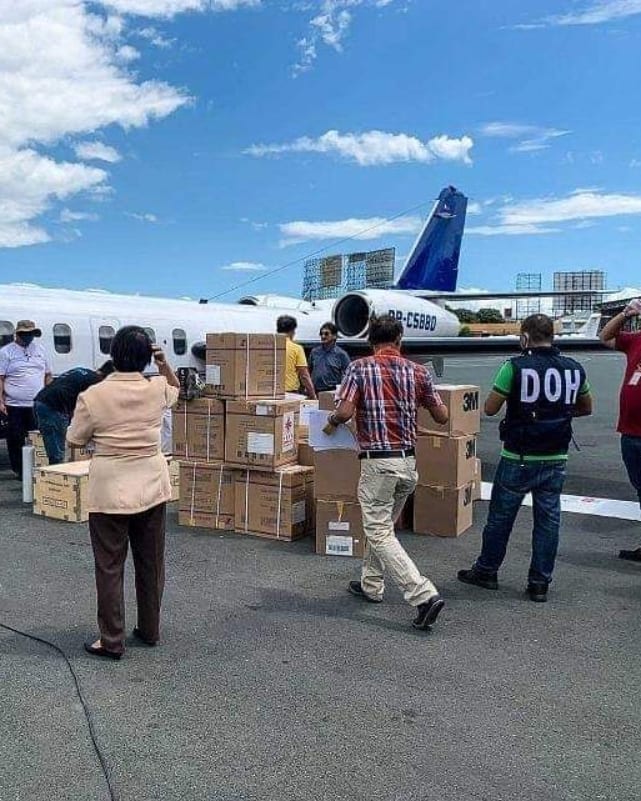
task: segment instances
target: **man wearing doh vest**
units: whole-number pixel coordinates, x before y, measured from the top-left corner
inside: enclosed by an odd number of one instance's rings
[[[493,416],[507,403],[506,415],[499,426],[503,447],[494,480],[488,517],[483,533],[481,554],[471,569],[458,571],[459,581],[489,589],[498,589],[497,574],[505,556],[508,541],[523,498],[531,491],[533,499],[533,517],[532,556],[528,576],[527,592],[532,601],[543,602],[547,600],[547,590],[552,578],[559,538],[560,518],[560,498],[565,478],[568,448],[572,439],[572,417],[591,415],[592,408],[591,392],[583,367],[576,361],[563,355],[553,344],[553,320],[545,315],[537,314],[525,319],[521,326],[521,355],[508,361],[500,368],[485,404],[485,414]]]

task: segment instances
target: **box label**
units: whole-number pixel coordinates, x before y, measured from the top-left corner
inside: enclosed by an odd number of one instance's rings
[[[353,542],[351,537],[339,536],[335,535],[331,535],[326,537],[326,555],[349,556],[353,556]]]
[[[282,449],[283,453],[292,451],[296,449],[295,434],[295,412],[289,412],[284,414],[283,419],[283,430]]]
[[[267,406],[258,404],[256,408],[255,412],[257,416],[268,416],[271,409]]]
[[[328,531],[350,531],[350,523],[347,521],[329,521],[328,524]]]
[[[221,383],[221,365],[206,365],[205,372],[206,384],[215,386],[219,386]]]
[[[251,454],[274,455],[274,435],[272,434],[253,432],[248,432],[247,437],[247,452]]]
[[[306,519],[306,500],[302,500],[292,504],[292,524],[296,525],[305,521]]]

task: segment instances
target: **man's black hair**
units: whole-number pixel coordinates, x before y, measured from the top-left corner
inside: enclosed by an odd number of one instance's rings
[[[536,345],[534,344],[548,343],[552,341],[554,337],[554,324],[552,318],[544,314],[533,314],[524,319],[521,325],[521,333],[526,334],[529,339],[529,344]]]
[[[111,345],[111,355],[115,370],[122,372],[143,372],[152,360],[152,342],[146,331],[139,326],[129,325],[121,328],[116,332]]]
[[[338,332],[337,326],[331,321],[325,323],[321,326],[320,331],[326,330],[330,331],[333,336],[337,336]]]
[[[277,333],[287,334],[292,332],[297,329],[297,319],[290,315],[281,315],[277,320],[276,327],[277,325]]]
[[[97,372],[99,372],[105,377],[109,375],[115,371],[115,367],[112,359],[109,359],[102,364],[98,369]]]
[[[403,337],[403,324],[391,315],[383,315],[379,317],[372,317],[370,323],[368,338],[369,343],[374,346],[389,344],[394,344]]]

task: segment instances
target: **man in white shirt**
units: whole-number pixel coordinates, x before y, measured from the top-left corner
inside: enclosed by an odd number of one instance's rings
[[[22,452],[27,432],[36,428],[36,423],[33,411],[34,398],[42,388],[52,380],[52,370],[50,361],[44,348],[33,339],[41,337],[41,331],[31,320],[21,320],[16,324],[15,341],[0,349],[0,413],[6,414],[8,419],[7,446],[11,468],[18,478],[22,478]]]

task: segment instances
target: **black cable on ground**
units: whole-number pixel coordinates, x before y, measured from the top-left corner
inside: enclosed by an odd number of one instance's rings
[[[54,644],[44,639],[27,633],[0,622],[0,627],[13,633],[49,647],[56,651],[64,660],[71,674],[74,681],[76,692],[81,703],[88,726],[90,738],[105,779],[111,801],[118,801],[118,797],[112,785],[109,770],[105,759],[98,745],[90,711],[82,693],[79,680],[71,663],[67,656],[61,648]]]

